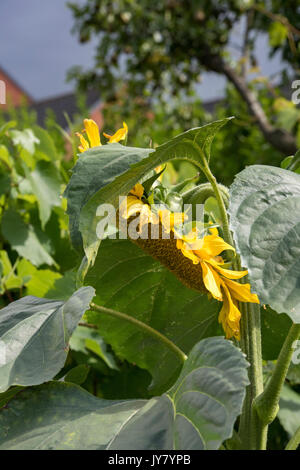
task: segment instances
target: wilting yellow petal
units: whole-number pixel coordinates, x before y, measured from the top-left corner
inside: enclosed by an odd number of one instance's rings
[[[77,132],[76,135],[78,137],[79,137],[81,145],[79,146],[78,147],[78,148],[81,153],[84,152],[89,149],[89,144],[87,140],[85,139],[81,133]]]
[[[105,137],[109,139],[109,143],[116,143],[122,140],[125,140],[127,136],[128,132],[128,127],[126,123],[124,121],[123,123],[123,127],[118,130],[117,130],[115,134],[111,135],[104,133],[103,134]]]
[[[249,283],[245,284],[241,284],[234,281],[228,279],[224,279],[223,281],[226,285],[230,291],[231,294],[236,300],[244,302],[259,303],[259,300],[256,294],[250,292],[251,287]]]
[[[218,300],[222,300],[223,296],[222,296],[220,276],[218,274],[209,264],[205,262],[201,262],[203,281],[206,288],[212,295],[212,296]]]
[[[139,183],[138,183],[131,189],[130,194],[131,194],[135,196],[140,199],[142,198],[144,191],[144,187]]]
[[[206,261],[208,262],[221,274],[225,277],[231,279],[239,279],[243,277],[248,274],[248,271],[246,270],[241,271],[237,271],[225,269],[220,267],[219,263],[217,263],[214,259],[210,259]]]
[[[101,144],[99,130],[98,126],[94,120],[90,119],[85,119],[84,122],[85,129],[88,137],[89,138],[90,146],[93,147],[101,146]]]
[[[220,237],[218,235],[212,234],[213,235],[208,235],[203,238],[203,242],[201,247],[195,246],[194,250],[200,258],[207,260],[216,256],[220,254],[222,251],[229,250],[235,251],[233,247],[227,243]],[[212,230],[214,229],[209,229]]]
[[[237,307],[235,303],[232,299],[229,291],[223,283],[223,289],[224,293],[223,298],[223,305],[219,315],[219,321],[222,325],[226,335],[227,339],[234,337],[238,340],[240,340],[240,322],[241,314]]]

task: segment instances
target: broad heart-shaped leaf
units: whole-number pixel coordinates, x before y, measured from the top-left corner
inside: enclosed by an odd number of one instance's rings
[[[234,237],[244,265],[248,268],[253,291],[257,293],[262,303],[266,304],[279,313],[286,313],[296,323],[300,323],[300,176],[290,171],[270,166],[255,165],[247,168],[238,174],[231,188],[231,198],[230,207],[231,227],[234,233]]]
[[[65,192],[65,196],[68,202],[67,212],[69,216],[69,222],[71,239],[74,246],[77,250],[82,250],[82,239],[79,230],[79,218],[82,208],[96,192],[104,191],[102,202],[111,202],[111,199],[118,199],[118,194],[121,194],[124,185],[129,188],[127,192],[132,188],[138,179],[136,174],[130,177],[124,175],[133,163],[138,162],[148,156],[153,150],[139,148],[125,147],[116,143],[90,149],[81,155],[73,169],[73,173]],[[119,176],[112,188],[109,185]],[[109,186],[109,190],[104,188]]]
[[[49,449],[114,450],[146,450],[195,450],[200,449],[217,450],[223,441],[231,437],[235,421],[241,410],[247,384],[247,364],[242,353],[231,342],[219,337],[202,340],[192,350],[175,385],[164,395],[148,400],[108,401],[96,398],[77,386],[65,383],[54,382],[23,391],[9,402],[0,412],[0,449],[36,449],[45,450]]]
[[[79,219],[79,229],[82,235],[85,253],[90,264],[94,262],[100,242],[96,232],[96,227],[102,216],[97,215],[97,209],[101,204],[108,203],[113,205],[117,208],[119,204],[119,197],[127,195],[134,185],[157,166],[173,159],[186,159],[199,166],[201,158],[194,148],[191,143],[197,144],[209,159],[211,143],[216,133],[229,119],[224,119],[206,125],[202,127],[192,129],[179,135],[168,142],[160,146],[155,150],[124,147],[119,144],[110,144],[90,150],[81,157],[74,170],[74,180],[72,175],[66,194],[68,201],[68,212],[70,216],[70,226],[74,242],[78,246],[81,242],[78,232],[78,217]]]
[[[195,343],[202,338],[223,333],[216,318],[220,307],[219,302],[208,299],[206,295],[183,286],[175,276],[150,256],[146,254],[129,240],[104,240],[101,245],[95,265],[89,272],[85,282],[96,289],[95,303],[127,314],[142,321],[163,334],[187,353],[191,350]],[[105,342],[111,344],[117,355],[147,370],[152,374],[153,380],[151,386],[153,393],[160,393],[166,390],[174,381],[177,377],[181,366],[181,362],[175,353],[162,343],[129,322],[114,318],[106,314],[88,311],[86,315],[89,322],[99,326],[99,331]]]
[[[63,366],[67,356],[69,339],[85,311],[89,308],[89,304],[94,295],[94,289],[90,287],[83,287],[76,292],[65,302],[28,296],[10,304],[0,311],[0,342],[1,348],[0,377],[0,392],[4,392],[12,385],[33,385],[40,384],[53,378]]]

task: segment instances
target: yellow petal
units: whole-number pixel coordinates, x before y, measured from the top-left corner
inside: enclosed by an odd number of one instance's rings
[[[144,225],[153,224],[157,224],[159,221],[158,217],[152,212],[148,204],[143,204],[142,210],[140,212],[140,218],[139,231],[141,232]]]
[[[222,251],[229,250],[235,251],[233,247],[227,243],[220,237],[218,235],[212,234],[213,235],[208,235],[203,238],[203,243],[201,248],[199,248],[195,246],[195,250],[200,251],[196,253],[198,254],[198,256],[203,259],[209,259],[214,257],[220,254]]]
[[[144,187],[139,183],[138,183],[131,189],[130,194],[131,194],[135,196],[140,199],[142,198],[144,191]]]
[[[222,300],[223,296],[222,297],[221,284],[220,277],[216,271],[207,263],[203,262],[201,262],[202,272],[204,284],[206,288],[212,295],[212,296],[218,300]]]
[[[88,137],[89,138],[90,146],[93,147],[101,146],[101,144],[99,130],[98,126],[94,120],[90,119],[85,119],[84,122],[85,129]]]
[[[142,209],[144,204],[136,197],[134,196],[129,196],[125,198],[124,199],[120,205],[119,210],[120,214],[124,219],[128,219],[132,216],[136,215],[141,212]]]
[[[243,302],[259,303],[259,300],[256,294],[250,292],[251,287],[249,283],[245,284],[241,284],[234,281],[228,279],[224,279],[223,283],[224,282],[230,291],[231,295],[237,300]]]
[[[246,270],[240,271],[236,271],[225,269],[220,267],[219,263],[217,263],[214,259],[210,259],[206,261],[208,262],[213,266],[214,266],[217,271],[225,277],[231,279],[239,279],[243,277],[248,274],[248,271]]]
[[[188,258],[194,263],[192,264],[198,264],[200,263],[200,259],[194,254],[193,250],[189,249],[188,248],[182,239],[177,239],[176,244],[177,248],[180,249],[183,255]]]
[[[168,210],[168,209],[158,210],[158,214],[165,231],[169,234],[171,230],[174,230],[174,227],[183,223],[186,217],[184,213],[173,213]]]
[[[116,143],[122,140],[125,140],[127,136],[128,132],[128,127],[126,123],[124,121],[123,123],[123,127],[118,130],[117,130],[115,134],[111,135],[104,133],[103,134],[105,137],[109,139],[109,143]]]
[[[78,137],[79,137],[81,145],[77,148],[79,149],[81,153],[84,152],[89,149],[89,144],[87,140],[85,139],[81,133],[77,132],[76,135]]]
[[[210,233],[213,235],[218,235],[218,231],[217,227],[213,227],[209,229]],[[209,224],[211,225],[213,224],[210,220]]]
[[[223,298],[223,305],[219,315],[219,321],[222,325],[226,335],[227,339],[234,337],[238,340],[240,340],[240,322],[241,314],[237,307],[235,302],[232,299],[229,291],[225,285],[223,285],[223,289],[224,293]]]

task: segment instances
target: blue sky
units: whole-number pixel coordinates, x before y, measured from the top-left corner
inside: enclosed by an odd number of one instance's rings
[[[94,47],[93,43],[82,45],[78,43],[76,35],[71,34],[73,23],[72,15],[66,4],[66,0],[0,0],[0,11],[1,24],[0,33],[0,65],[10,73],[12,77],[36,99],[41,99],[66,92],[72,90],[72,85],[65,82],[67,70],[74,65],[81,65],[86,68],[93,64]],[[214,74],[205,74],[202,84],[199,88],[199,93],[202,99],[206,100],[221,96],[224,85],[224,80]],[[280,61],[278,57],[271,61],[267,57],[267,38],[260,37],[258,43],[258,58],[264,73],[268,74],[276,72],[280,66]],[[234,42],[238,42],[242,31],[236,30]],[[80,4],[86,0],[76,0]]]

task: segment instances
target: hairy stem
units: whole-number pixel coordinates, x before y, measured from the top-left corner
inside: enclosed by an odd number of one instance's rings
[[[278,412],[280,395],[291,361],[293,354],[293,343],[300,337],[300,324],[293,324],[284,343],[280,353],[273,373],[263,393],[258,396],[254,404],[254,412],[256,412],[263,426],[270,424],[275,418]]]
[[[91,309],[101,313],[103,313],[122,320],[129,322],[161,342],[167,347],[174,353],[175,353],[183,364],[187,358],[185,354],[181,349],[165,336],[158,331],[154,329],[148,325],[135,318],[123,313],[92,303],[90,305]]]

